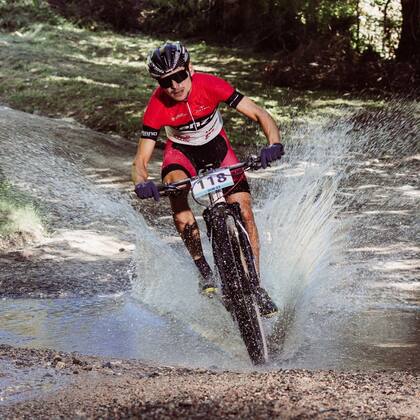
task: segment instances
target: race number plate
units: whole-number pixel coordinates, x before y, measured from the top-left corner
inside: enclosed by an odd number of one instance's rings
[[[234,185],[233,179],[231,173],[230,169],[221,169],[207,174],[202,177],[194,178],[191,182],[192,188],[192,192],[194,196],[198,198],[205,195],[222,189],[230,186]]]

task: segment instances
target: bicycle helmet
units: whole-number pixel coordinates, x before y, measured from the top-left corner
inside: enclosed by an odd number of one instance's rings
[[[149,52],[147,60],[148,71],[153,78],[159,78],[171,72],[178,67],[188,67],[190,56],[186,48],[178,41],[173,43],[167,41],[164,45]]]

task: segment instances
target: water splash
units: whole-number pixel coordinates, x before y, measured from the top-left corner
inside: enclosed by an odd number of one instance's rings
[[[418,150],[418,112],[416,106],[393,105],[381,111],[366,112],[341,119],[331,124],[296,129],[288,134],[287,153],[281,164],[251,179],[257,206],[257,220],[261,237],[261,262],[263,282],[281,308],[284,316],[277,325],[272,325],[272,348],[276,353],[276,363],[285,366],[335,367],[350,366],[357,354],[357,341],[370,342],[361,332],[361,325],[370,332],[378,322],[359,318],[366,308],[375,308],[396,303],[377,285],[379,281],[414,290],[413,270],[403,271],[404,261],[411,267],[418,253],[418,219],[414,217],[418,203],[417,154]],[[136,244],[135,257],[137,279],[132,279],[132,298],[179,326],[174,335],[187,330],[209,342],[209,355],[214,344],[225,352],[227,366],[237,368],[247,366],[247,355],[230,318],[218,301],[209,301],[198,295],[196,270],[182,247],[172,245],[167,237],[168,229],[148,226],[124,195],[104,184],[96,172],[89,172],[92,157],[85,151],[86,143],[74,141],[83,128],[3,109],[0,115],[1,168],[5,175],[21,189],[36,197],[48,207],[52,229],[88,229]],[[411,295],[399,293],[399,304],[406,308]],[[177,361],[157,352],[154,360]],[[148,335],[159,342],[151,324]],[[210,364],[213,356],[209,356],[203,364]],[[200,365],[200,360],[193,360],[192,365]],[[167,356],[170,349],[162,349]],[[220,361],[220,354],[212,360]]]
[[[180,335],[183,327],[208,340],[210,349],[216,342],[228,353],[232,353],[246,361],[246,353],[230,318],[219,301],[209,301],[198,295],[197,274],[191,261],[180,255],[165,241],[165,235],[159,236],[132,207],[126,195],[103,187],[95,178],[91,180],[89,154],[81,148],[82,142],[69,144],[69,140],[84,130],[71,124],[32,116],[3,108],[0,118],[0,140],[3,152],[0,161],[2,172],[8,181],[39,201],[48,214],[48,220],[52,238],[57,236],[69,238],[68,230],[72,231],[84,241],[90,236],[82,232],[98,233],[100,240],[115,238],[136,244],[136,250],[133,256],[137,271],[131,273],[131,294],[141,304],[173,322],[178,322],[181,326],[173,333]],[[72,270],[74,280],[70,287],[77,292],[80,282],[88,282],[87,289],[98,290],[91,278],[82,278],[78,270]],[[105,276],[100,281],[109,280],[109,267],[104,266]],[[77,265],[90,265],[84,257]],[[208,328],[209,319],[212,323],[212,328]],[[161,355],[160,360],[165,360],[165,355]],[[73,296],[67,293],[59,296]],[[102,270],[97,265],[94,270]],[[93,134],[88,132],[84,136]]]
[[[340,347],[339,353],[352,352],[360,338],[362,324],[348,332],[349,326],[361,313],[396,298],[381,290],[379,295],[371,290],[376,279],[384,276],[383,272],[371,270],[369,258],[355,258],[354,251],[361,242],[368,248],[378,241],[377,228],[381,233],[380,241],[384,244],[393,240],[395,253],[404,251],[403,243],[413,238],[413,232],[419,232],[419,223],[415,215],[419,205],[419,183],[412,169],[418,165],[419,140],[418,129],[418,107],[393,103],[390,108],[375,112],[366,112],[346,117],[326,126],[310,127],[309,133],[298,130],[291,134],[292,140],[282,164],[265,188],[258,218],[262,239],[262,273],[263,281],[283,310],[283,318],[274,327],[271,343],[280,364],[287,366],[340,365],[341,361],[335,346]],[[401,214],[407,215],[406,226],[399,239],[393,234],[392,227],[401,226]],[[368,222],[364,216],[370,212],[373,206],[378,220]],[[420,251],[413,240],[410,249]],[[314,348],[321,340],[323,348]],[[412,259],[413,254],[402,257]],[[345,333],[345,344],[341,342]],[[380,218],[382,212],[387,216]]]

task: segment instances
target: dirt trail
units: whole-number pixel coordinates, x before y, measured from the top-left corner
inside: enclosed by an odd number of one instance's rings
[[[88,224],[83,219],[86,209],[82,208],[66,217],[65,207],[68,203],[44,195],[41,200],[43,209],[48,212],[48,234],[35,238],[26,234],[16,235],[8,241],[0,241],[0,297],[60,297],[116,293],[130,288],[128,272],[134,244],[123,226],[100,225],[93,220]],[[62,156],[65,162],[76,162],[79,171],[94,185],[123,195],[127,199],[133,187],[130,177],[131,164],[137,145],[122,138],[100,134],[86,128],[70,120],[57,120],[29,114],[0,106],[0,143],[7,149],[14,146],[9,142],[16,138],[15,146],[26,139],[27,149],[24,153],[36,155],[31,160],[36,177],[31,178],[27,165],[13,156],[2,169],[0,160],[0,171],[7,169],[7,164],[12,165],[9,171],[13,177],[12,182],[27,186],[28,182],[34,182],[38,189],[40,182],[50,183],[47,170],[52,170],[56,180],[49,188],[66,190],[69,186],[67,178],[72,178],[72,164],[67,168],[60,167]],[[162,150],[156,149],[155,159],[150,166],[150,176],[158,180]],[[133,199],[133,205],[142,210],[153,204]],[[81,184],[75,187],[82,192],[85,185]],[[164,213],[166,202],[158,209]],[[43,150],[50,151],[43,156]]]

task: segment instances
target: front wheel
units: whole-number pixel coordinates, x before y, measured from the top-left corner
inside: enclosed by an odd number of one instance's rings
[[[213,246],[216,262],[222,281],[223,293],[227,303],[227,307],[237,324],[241,336],[246,347],[251,360],[255,364],[265,364],[268,360],[268,355],[267,346],[262,324],[260,313],[254,296],[250,278],[249,268],[253,262],[248,261],[247,256],[244,252],[240,242],[249,241],[244,235],[240,238],[240,233],[238,229],[237,223],[232,215],[226,215],[224,223],[220,223],[214,232],[213,241]]]

